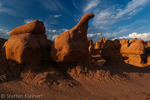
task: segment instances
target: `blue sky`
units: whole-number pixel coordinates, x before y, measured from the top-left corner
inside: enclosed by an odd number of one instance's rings
[[[95,14],[95,17],[89,21],[89,27],[87,36],[94,41],[98,41],[100,37],[106,37],[106,39],[128,39],[137,38],[145,40],[150,41],[150,0],[0,0],[0,37],[3,38],[7,39],[11,36],[9,36],[10,31],[18,26],[28,23],[36,19],[44,22],[46,29],[47,38],[51,40],[53,40],[61,33],[70,29],[75,26],[83,15],[89,12]]]

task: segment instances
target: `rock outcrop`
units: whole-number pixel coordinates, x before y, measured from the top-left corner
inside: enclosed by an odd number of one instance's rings
[[[33,22],[20,26],[14,29],[10,32],[10,36],[12,36],[7,40],[4,45],[6,54],[6,59],[8,60],[12,60],[18,63],[19,64],[36,65],[45,64],[43,63],[51,61],[50,54],[50,50],[52,42],[53,41],[47,40],[47,37],[45,33],[45,28],[43,22],[37,21],[39,20],[34,20]],[[26,33],[27,32],[29,33]]]
[[[87,35],[88,23],[89,19],[93,18],[95,16],[91,13],[88,13],[84,15],[81,19],[79,23],[74,27],[68,31],[64,32],[57,36],[52,45],[51,52],[51,57],[53,61],[58,62],[84,62],[89,61],[90,57],[89,51],[88,50]]]
[[[88,46],[92,45],[93,43],[93,42],[90,38],[88,41]]]
[[[120,53],[120,46],[121,48],[119,40],[113,40],[115,41],[107,40],[104,45],[101,53],[101,56],[106,59],[113,59],[111,58],[116,59],[122,59],[122,57]]]
[[[101,41],[100,43],[99,41],[95,43],[95,45],[94,49],[101,50]]]
[[[7,42],[6,42],[4,46],[5,46],[6,58],[7,60],[11,60],[15,61],[20,64],[27,64],[36,65],[41,64],[42,58],[42,51],[38,42],[35,35],[30,33],[24,33],[26,34],[21,34],[16,36],[16,35],[10,37]]]
[[[131,41],[128,45],[127,43],[123,45],[122,46],[120,51],[121,53],[125,53],[130,54],[128,53],[133,54],[137,54],[142,55],[140,54],[145,54],[145,53],[144,41],[142,40],[136,40],[132,42]]]
[[[102,49],[105,42],[105,37],[102,38],[101,36],[100,40],[95,43],[94,49],[99,50],[101,50]]]
[[[145,45],[143,40],[140,40],[134,39],[129,42],[129,40],[115,40],[113,41],[109,40],[108,39],[104,45],[102,52],[102,54],[101,54],[103,58],[108,59],[116,59],[123,60],[127,63],[138,66],[141,66],[142,68],[143,64],[143,63],[147,63],[147,53],[145,51]]]
[[[18,27],[14,29],[10,32],[10,36],[15,35],[27,33],[40,34],[45,34],[46,30],[44,26],[44,23],[40,21],[36,20],[33,21],[24,25]]]

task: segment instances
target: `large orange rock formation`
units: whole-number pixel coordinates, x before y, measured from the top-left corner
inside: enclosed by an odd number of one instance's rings
[[[81,19],[79,23],[74,27],[68,31],[64,32],[57,36],[52,45],[51,52],[51,57],[53,61],[58,62],[81,62],[79,61],[83,62],[88,60],[86,59],[90,59],[90,58],[89,54],[90,55],[88,51],[87,35],[88,23],[89,19],[93,18],[94,16],[94,14],[90,13],[88,13],[84,15]]]
[[[20,64],[34,65],[38,65],[47,63],[47,62],[51,61],[50,54],[50,50],[52,42],[53,41],[47,40],[47,37],[45,33],[45,28],[43,22],[37,21],[39,20],[34,20],[33,22],[20,26],[14,29],[10,32],[10,36],[12,36],[7,40],[4,45],[6,54],[6,59],[8,60],[12,60]],[[29,33],[26,33],[27,32]]]

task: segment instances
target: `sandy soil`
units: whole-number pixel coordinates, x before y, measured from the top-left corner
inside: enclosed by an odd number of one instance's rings
[[[93,57],[97,57],[95,61],[95,62],[90,63],[86,64],[82,63],[75,63],[77,64],[67,63],[59,63],[51,64],[51,66],[42,68],[42,71],[33,71],[29,70],[21,72],[20,77],[22,78],[14,78],[13,80],[9,80],[5,82],[0,83],[0,95],[5,94],[5,98],[0,98],[0,100],[41,100],[39,99],[46,100],[150,100],[150,67],[146,67],[140,68],[140,67],[127,64],[122,61],[118,60],[110,60],[106,62],[106,61],[102,59],[98,60],[99,56],[95,56]],[[29,98],[28,94],[31,95],[35,95],[39,98]],[[23,95],[23,99],[16,96],[14,96],[15,94],[19,95]],[[96,61],[99,61],[100,64],[105,63],[104,65],[100,66]],[[11,95],[11,99],[7,97]],[[25,97],[26,94],[26,99]]]

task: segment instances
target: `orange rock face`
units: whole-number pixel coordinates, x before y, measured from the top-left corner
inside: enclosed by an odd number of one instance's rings
[[[81,62],[79,61],[83,62],[88,60],[86,59],[89,59],[89,55],[90,55],[88,51],[87,34],[88,24],[88,20],[94,17],[95,16],[91,13],[88,13],[84,15],[81,19],[79,23],[74,27],[68,31],[64,32],[57,36],[55,40],[54,41],[54,42],[51,47],[51,57],[53,61],[58,62]]]
[[[39,44],[37,40],[35,35],[30,33],[25,33],[27,34],[14,35],[9,38],[7,42],[6,41],[4,46],[5,46],[6,59],[8,60],[12,60],[20,64],[24,64],[35,65],[41,64],[42,58],[42,52]]]
[[[37,20],[35,20],[30,23],[20,26],[12,30],[10,34],[11,37],[5,43],[4,48],[5,46],[6,58],[8,60],[12,60],[20,64],[35,65],[45,64],[50,61],[52,60],[50,56],[50,53],[51,45],[53,42],[49,40],[47,40],[47,35],[46,37],[44,23]],[[26,33],[27,32],[29,33]]]
[[[113,58],[118,59],[122,59],[122,55],[120,53],[120,48],[119,48],[121,45],[119,41],[120,40],[113,40],[115,41],[107,40],[104,45],[101,53],[101,56],[106,59],[113,59],[111,58],[115,59]]]
[[[10,36],[15,35],[27,33],[40,34],[44,34],[46,30],[45,31],[44,23],[40,21],[36,20],[33,21],[24,25],[18,27],[14,29],[10,32]]]
[[[94,50],[95,49],[96,49],[100,50],[101,48],[101,42],[96,42]]]
[[[149,59],[149,56],[147,59],[147,55],[145,51],[145,44],[143,40],[140,40],[134,39],[129,42],[129,40],[115,40],[113,41],[109,40],[108,39],[104,45],[104,47],[101,54],[102,54],[102,58],[103,57],[106,59],[115,59],[124,60],[126,63],[131,64],[137,66],[141,66],[142,68],[143,64],[143,63],[147,63]]]
[[[122,45],[120,52],[122,53],[135,54],[140,54],[140,55],[145,53],[144,41],[142,40],[133,40],[135,41],[128,43],[130,44],[126,44]]]
[[[88,44],[89,46],[93,44],[93,42],[90,38],[88,41]]]

